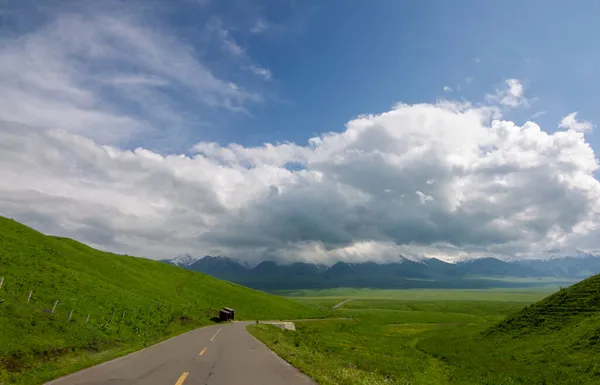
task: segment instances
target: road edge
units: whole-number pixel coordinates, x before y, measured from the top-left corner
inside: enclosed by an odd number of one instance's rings
[[[129,351],[125,350],[124,354],[118,356],[114,358],[104,361],[98,363],[70,373],[53,379],[49,381],[43,383],[43,385],[52,385],[66,378],[86,372],[94,368],[104,366],[120,360],[125,358],[133,354],[136,354],[167,342],[175,338],[178,338],[187,334],[195,332],[196,330],[211,327],[219,325],[215,323],[216,324],[211,324],[194,328],[184,332],[170,336],[153,344],[133,351]]]

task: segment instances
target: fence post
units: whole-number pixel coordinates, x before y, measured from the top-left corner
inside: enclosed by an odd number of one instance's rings
[[[52,308],[51,313],[53,314],[57,305],[59,302],[60,301],[56,300]]]
[[[4,279],[4,277],[0,277],[0,289],[2,287]]]
[[[90,314],[88,314],[88,315],[85,322],[87,324],[89,320],[90,316]]]
[[[29,303],[32,295],[32,290],[30,290],[27,300],[27,303]]]
[[[70,321],[72,317],[73,311],[73,309],[71,309],[71,311],[69,313],[68,320]]]

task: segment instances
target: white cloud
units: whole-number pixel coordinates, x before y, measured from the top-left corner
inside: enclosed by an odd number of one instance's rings
[[[237,43],[231,34],[223,25],[223,23],[219,18],[213,17],[207,25],[207,29],[215,34],[221,42],[222,49],[234,56],[237,60],[241,68],[254,74],[266,80],[272,79],[272,74],[270,70],[253,63],[249,56],[246,54],[246,50]]]
[[[588,132],[592,130],[593,126],[591,122],[583,120],[577,120],[577,112],[574,112],[562,118],[559,127],[578,132]]]
[[[258,34],[263,32],[270,28],[268,22],[261,18],[260,18],[258,19],[257,19],[254,25],[251,29],[252,34]]]
[[[524,95],[524,87],[520,80],[516,79],[509,79],[505,81],[505,88],[497,90],[495,94],[490,94],[486,95],[486,99],[490,102],[497,103],[506,107],[515,108],[521,106],[528,106],[529,104],[527,99]]]
[[[127,75],[119,75],[106,79],[105,82],[110,84],[123,85],[130,85],[165,86],[169,84],[169,82],[163,79],[159,78],[155,76],[149,76],[141,74],[129,74]]]
[[[263,79],[268,80],[272,79],[272,74],[270,70],[259,66],[253,65],[252,64],[249,68],[250,71],[256,75],[263,78]]]
[[[536,118],[544,115],[548,113],[548,111],[540,111],[533,113],[530,117],[531,119],[535,119]]]
[[[433,197],[425,194],[420,191],[416,191],[416,193],[419,198],[420,203],[423,204],[424,204],[429,201],[433,201],[434,199]]]
[[[477,57],[474,59],[474,61],[477,65],[478,64],[481,62],[481,59]]]
[[[583,135],[572,130],[549,133],[530,121],[521,127],[509,121],[491,120],[489,109],[445,101],[438,104],[399,105],[384,114],[362,116],[348,122],[343,132],[322,134],[305,145],[286,143],[249,147],[201,142],[195,145],[192,157],[174,154],[165,156],[140,148],[131,151],[108,146],[76,134],[54,129],[45,130],[0,122],[0,213],[28,223],[43,231],[72,237],[105,249],[159,258],[183,253],[229,255],[245,259],[271,258],[333,262],[339,260],[387,260],[401,254],[410,256],[515,255],[526,257],[545,250],[574,246],[574,242],[595,230],[600,220],[600,183],[592,176],[598,167],[595,155]],[[301,168],[285,168],[289,163],[300,164]]]
[[[213,16],[208,22],[206,26],[206,30],[213,34],[217,37],[221,44],[222,49],[232,55],[241,57],[245,55],[245,51],[235,40],[229,31],[223,24],[223,22],[220,18]]]
[[[48,22],[25,35],[17,36],[6,34],[0,39],[0,119],[38,127],[66,129],[106,143],[119,143],[136,136],[150,137],[164,135],[164,127],[169,127],[170,133],[181,131],[201,120],[198,116],[198,110],[219,108],[245,113],[247,105],[262,100],[260,95],[228,80],[217,77],[199,58],[192,47],[182,42],[169,32],[145,19],[139,19],[134,15],[116,9],[112,11],[97,10],[75,13],[58,13],[50,16]],[[183,109],[164,93],[166,85],[196,106],[194,110]]]
[[[223,30],[223,45],[224,49],[234,55],[239,56],[243,55],[244,53],[244,49],[240,46],[229,36],[229,32],[227,30]]]
[[[444,92],[452,92],[452,88],[448,86],[444,86],[443,88]]]

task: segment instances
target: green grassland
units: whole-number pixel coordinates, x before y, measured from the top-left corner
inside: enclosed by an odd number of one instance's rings
[[[145,259],[118,255],[99,251],[72,240],[44,235],[7,218],[0,217],[0,277],[5,277],[0,292],[0,384],[36,384],[140,348],[199,326],[210,324],[221,306],[236,307],[236,317],[242,319],[314,318],[320,315],[315,308],[287,299],[267,294],[166,264]],[[54,313],[49,313],[56,299],[59,302]],[[34,292],[28,304],[27,299],[30,291]],[[72,319],[67,320],[72,309]]]
[[[336,297],[289,297],[299,303],[300,303],[316,307],[322,309],[330,309],[337,304],[345,300],[344,298]]]
[[[322,385],[345,384],[413,384],[486,384],[493,385],[534,384],[600,384],[600,276],[596,276],[581,283],[560,291],[535,304],[530,304],[548,295],[547,291],[528,288],[520,292],[513,290],[399,290],[395,291],[339,289],[323,291],[317,296],[314,291],[306,291],[299,301],[322,308],[348,298],[354,298],[331,313],[332,317],[349,317],[315,322],[305,321],[296,323],[296,332],[281,330],[270,325],[252,325],[249,330],[285,359],[314,378]],[[351,295],[343,299],[342,293]]]
[[[550,284],[533,287],[520,288],[461,289],[378,289],[356,288],[343,288],[308,290],[278,291],[277,293],[304,303],[314,303],[318,302],[335,304],[347,299],[379,299],[412,301],[410,300],[433,301],[474,301],[497,302],[518,302],[529,303],[537,301],[558,290],[561,286]]]

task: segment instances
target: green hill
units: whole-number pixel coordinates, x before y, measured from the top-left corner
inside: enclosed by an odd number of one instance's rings
[[[529,371],[531,379],[538,372],[539,384],[600,384],[600,275],[595,275],[560,291],[513,314],[500,323],[483,332],[479,341],[481,347],[491,349],[497,357],[502,355],[508,359],[496,360],[497,364],[515,368],[513,372],[523,376]]]
[[[600,333],[600,283],[600,275],[596,275],[564,289],[538,302],[526,307],[517,313],[512,315],[496,326],[488,330],[485,334],[489,335],[508,334],[515,336],[522,336],[532,333],[554,333],[566,328],[576,328],[582,323],[593,321],[597,327],[596,331]],[[600,338],[600,334],[596,334],[596,339]]]
[[[499,323],[479,331],[477,326],[446,330],[445,334],[439,334],[423,340],[416,346],[437,358],[454,366],[452,374],[455,384],[548,384],[565,385],[600,384],[600,275],[596,275],[564,289],[509,316]]]
[[[72,240],[44,235],[13,220],[0,217],[0,277],[5,277],[0,292],[0,383],[39,383],[49,379],[134,350],[198,326],[210,324],[220,308],[226,306],[235,308],[237,319],[271,319],[313,317],[317,316],[311,308],[296,302],[162,263],[145,259],[102,252]],[[55,301],[59,301],[55,311],[51,313]]]

